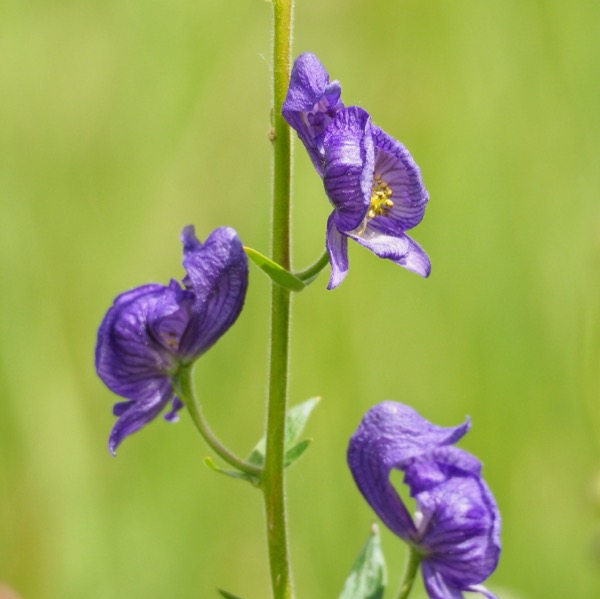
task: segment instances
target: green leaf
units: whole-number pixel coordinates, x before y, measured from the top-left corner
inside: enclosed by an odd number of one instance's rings
[[[359,553],[347,579],[339,599],[382,599],[387,581],[385,561],[381,546],[379,533],[377,525],[373,524],[369,537]]]
[[[311,443],[311,439],[306,439],[298,443],[296,441],[304,429],[310,415],[321,398],[316,397],[308,400],[289,409],[286,415],[284,436],[285,464],[286,467],[296,461],[305,451]],[[264,436],[257,444],[248,458],[248,462],[259,467],[264,464],[264,460],[266,448],[266,439]]]
[[[284,443],[286,450],[296,441],[304,429],[309,418],[313,410],[321,399],[318,396],[296,405],[289,409],[286,415]]]
[[[310,439],[305,439],[292,447],[286,451],[284,458],[284,466],[287,467],[301,457],[310,444],[312,440]]]
[[[251,248],[245,246],[244,250],[249,258],[262,270],[270,277],[273,282],[286,289],[297,292],[302,291],[306,286],[300,279],[269,258],[257,251]]]
[[[223,598],[228,599],[241,599],[241,598],[228,592],[221,589],[217,589],[218,592]]]
[[[212,459],[211,457],[205,457],[203,461],[206,466],[212,470],[219,473],[233,478],[245,480],[249,482],[254,486],[260,486],[260,480],[256,477],[250,474],[238,471],[226,470],[217,465]]]

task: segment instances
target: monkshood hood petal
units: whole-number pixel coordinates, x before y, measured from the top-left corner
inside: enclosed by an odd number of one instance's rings
[[[181,340],[179,352],[193,360],[212,346],[229,328],[235,321],[241,312],[245,299],[248,283],[248,261],[241,242],[234,229],[227,227],[219,228],[212,232],[203,245],[195,238],[194,227],[185,227],[182,236],[184,251],[183,265],[187,272],[184,283],[194,295],[193,308],[189,324]]]
[[[298,136],[303,143],[318,173],[322,176],[322,142],[323,136],[331,120],[344,105],[340,100],[341,90],[340,83],[336,81],[330,82],[328,74],[317,57],[311,53],[303,53],[295,60],[292,70],[287,95],[282,107],[282,115],[291,127],[296,130]]]
[[[468,420],[457,427],[444,428],[432,424],[422,417],[412,408],[396,402],[387,401],[376,405],[367,412],[350,441],[347,456],[349,466],[357,486],[367,501],[387,526],[405,541],[410,542],[417,540],[417,530],[411,517],[389,479],[390,473],[394,468],[402,470],[416,458],[429,452],[433,449],[454,443],[466,433],[471,424]]]
[[[323,181],[326,193],[334,208],[333,221],[340,232],[347,233],[359,227],[368,213],[374,166],[374,146],[371,131],[371,119],[367,112],[357,107],[351,107],[341,110],[329,126],[324,138],[324,166]]]

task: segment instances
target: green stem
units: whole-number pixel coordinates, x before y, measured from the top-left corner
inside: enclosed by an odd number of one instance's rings
[[[274,599],[291,599],[293,595],[289,555],[288,551],[284,477],[284,439],[287,392],[289,337],[290,291],[273,283],[271,298],[271,340],[265,463],[263,473],[263,485],[266,515],[268,548],[272,586]],[[290,129],[281,114],[281,108],[287,92],[291,65],[291,29],[293,9],[293,0],[273,0],[274,33],[273,66],[274,103],[273,107],[274,133],[273,138],[274,164],[272,219],[272,259],[286,270],[290,270],[290,204],[291,148]]]
[[[409,595],[416,577],[417,571],[422,558],[421,554],[420,554],[411,547],[409,547],[409,555],[403,581],[402,581],[398,597],[398,599],[406,599]]]
[[[294,272],[295,276],[308,285],[325,267],[329,261],[329,256],[327,250],[323,254],[314,264],[302,271],[295,273]]]
[[[212,431],[209,426],[202,413],[202,409],[195,396],[191,374],[191,367],[188,366],[180,369],[173,381],[178,396],[187,408],[197,429],[210,447],[224,460],[232,466],[243,472],[260,478],[261,473],[261,469],[244,461],[236,456],[223,445]]]

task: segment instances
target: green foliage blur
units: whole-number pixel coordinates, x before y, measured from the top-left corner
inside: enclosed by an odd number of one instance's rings
[[[306,432],[315,442],[288,474],[289,523],[298,597],[308,599],[335,599],[375,517],[356,490],[345,464],[346,442],[369,406],[388,398],[408,403],[437,424],[456,425],[470,414],[474,427],[461,445],[481,458],[503,516],[503,556],[488,585],[506,599],[586,599],[600,596],[600,51],[600,3],[593,0],[462,0],[297,0],[294,53],[313,50],[343,87],[344,102],[368,108],[377,124],[406,144],[420,165],[431,199],[424,221],[413,233],[432,258],[432,276],[426,281],[351,245],[349,277],[337,291],[326,292],[327,270],[293,301],[291,403],[322,395]],[[209,452],[185,415],[176,426],[158,420],[125,442],[114,460],[105,449],[115,397],[97,380],[92,363],[96,329],[115,295],[130,287],[182,277],[179,232],[193,222],[201,239],[220,224],[235,226],[245,244],[269,252],[271,147],[269,142],[271,5],[263,0],[3,0],[0,13],[0,579],[26,599],[215,598],[219,587],[248,599],[270,597],[261,496],[252,486],[214,474],[201,461]],[[235,327],[197,365],[194,377],[206,415],[221,438],[245,456],[263,433],[270,282],[253,266],[247,305]],[[322,253],[329,204],[302,146],[295,144],[293,263],[304,268]],[[406,551],[401,541],[382,530],[392,597],[400,580]]]

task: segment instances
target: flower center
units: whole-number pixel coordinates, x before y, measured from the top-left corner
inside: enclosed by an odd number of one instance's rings
[[[367,213],[367,219],[371,220],[377,216],[388,216],[390,210],[394,204],[390,198],[392,195],[392,191],[387,182],[382,179],[380,174],[374,173],[369,209]]]
[[[168,349],[174,351],[172,352],[177,352],[179,345],[179,338],[175,333],[167,331],[161,331],[160,334],[160,339]]]

